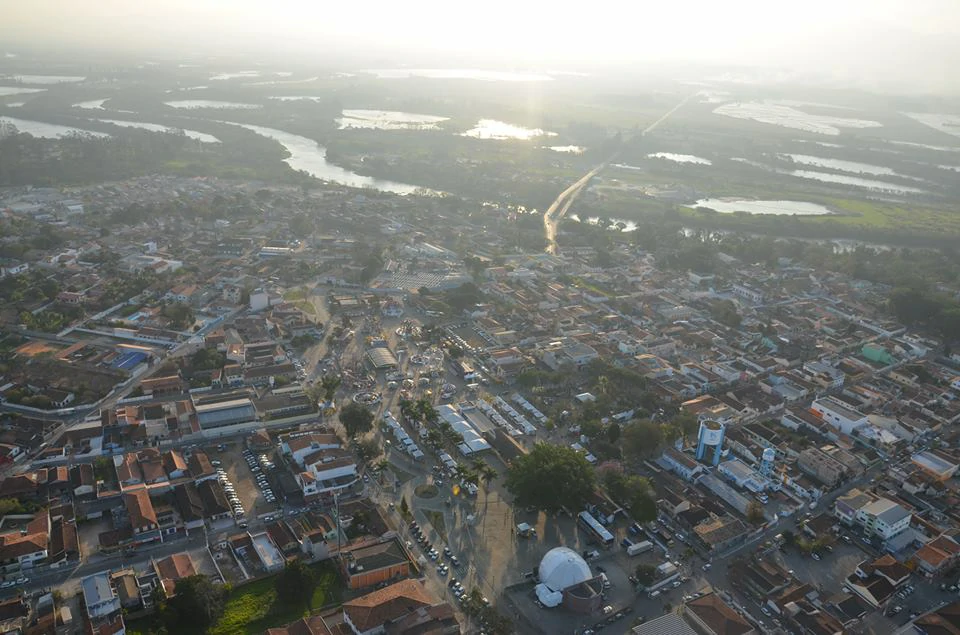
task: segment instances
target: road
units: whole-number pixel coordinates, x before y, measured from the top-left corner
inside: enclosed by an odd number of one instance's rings
[[[547,243],[546,253],[557,254],[556,236],[559,222],[568,212],[573,203],[592,178],[601,171],[616,157],[616,153],[608,159],[595,167],[561,193],[544,214],[544,224]],[[638,134],[642,137],[651,132],[688,102],[693,95],[689,95]]]

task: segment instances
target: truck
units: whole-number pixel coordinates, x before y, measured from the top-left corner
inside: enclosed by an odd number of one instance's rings
[[[635,543],[629,546],[626,551],[629,556],[634,556],[645,552],[653,548],[653,543],[647,540]]]

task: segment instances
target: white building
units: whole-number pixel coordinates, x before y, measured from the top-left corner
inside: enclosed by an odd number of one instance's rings
[[[664,464],[671,470],[686,480],[692,481],[698,476],[704,473],[704,468],[692,457],[679,451],[669,446],[664,452],[661,459]]]
[[[900,505],[886,498],[879,498],[858,510],[855,519],[856,523],[864,527],[866,532],[880,538],[885,541],[905,531],[909,526],[912,514]]]
[[[826,396],[814,401],[810,409],[826,422],[843,433],[849,435],[855,430],[869,424],[867,416],[832,396]]]

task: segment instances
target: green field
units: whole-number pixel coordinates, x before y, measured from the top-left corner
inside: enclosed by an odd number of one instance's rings
[[[211,635],[261,635],[269,628],[284,625],[322,608],[339,602],[343,588],[339,575],[329,561],[312,566],[318,581],[309,608],[292,606],[279,602],[275,590],[275,575],[234,588],[227,599],[223,615],[217,624],[207,632]],[[156,635],[163,626],[155,615],[129,622],[126,631],[131,635]]]

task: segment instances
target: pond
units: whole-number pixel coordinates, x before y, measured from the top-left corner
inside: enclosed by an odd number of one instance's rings
[[[481,119],[475,127],[461,134],[461,136],[492,140],[528,140],[536,137],[547,136],[556,136],[557,133],[545,131],[538,128],[526,128],[491,119]]]
[[[666,152],[658,152],[647,155],[650,158],[662,159],[680,163],[687,163],[703,165],[712,165],[712,161],[708,159],[693,155],[683,154],[678,154]]]
[[[874,121],[850,118],[811,114],[784,103],[772,101],[742,102],[724,104],[713,110],[714,114],[764,123],[826,135],[839,135],[842,128],[858,129],[880,127],[881,123]]]
[[[259,104],[254,104],[213,100],[176,100],[172,101],[164,102],[165,105],[180,109],[257,109],[263,107]]]
[[[37,88],[12,87],[10,86],[0,86],[0,97],[7,96],[43,92],[47,89]]]
[[[92,100],[75,103],[71,105],[72,108],[76,108],[94,110],[105,110],[104,105],[109,98],[102,99]]]
[[[720,213],[727,213],[744,212],[750,214],[788,215],[827,215],[833,213],[829,208],[816,203],[799,201],[779,200],[758,200],[727,198],[707,198],[696,201],[691,207],[701,207],[708,208]]]
[[[449,120],[449,117],[394,111],[359,109],[346,109],[342,111],[342,116],[336,120],[341,129],[357,128],[364,129],[391,130],[439,130],[438,123]]]
[[[798,154],[785,154],[781,156],[789,157],[796,163],[815,167],[826,168],[857,174],[868,174],[878,176],[903,176],[896,173],[893,169],[881,166],[850,161]]]
[[[28,84],[37,84],[42,85],[49,84],[70,83],[81,82],[87,78],[84,76],[71,76],[49,75],[12,74],[8,75],[0,76],[0,79],[12,80]]]
[[[794,170],[785,173],[796,177],[814,180],[829,183],[836,183],[880,191],[904,194],[911,193],[921,193],[925,191],[921,189],[913,187],[900,185],[881,181],[850,176],[807,170]]]
[[[562,153],[581,154],[585,151],[585,147],[574,145],[566,145],[564,146],[546,146],[546,148],[552,151]]]

